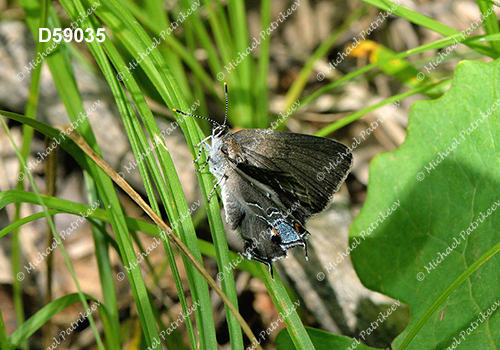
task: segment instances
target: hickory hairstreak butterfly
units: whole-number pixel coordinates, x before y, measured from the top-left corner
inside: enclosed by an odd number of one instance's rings
[[[200,147],[198,157],[194,162],[198,161],[204,149],[208,154],[207,161],[200,171],[209,163],[209,170],[215,177],[217,182],[209,196],[208,201],[216,189],[220,185],[226,220],[232,230],[240,228],[241,235],[245,242],[245,250],[248,259],[253,259],[268,265],[272,277],[272,262],[287,256],[288,249],[298,246],[303,248],[307,257],[307,243],[305,239],[308,232],[304,227],[307,220],[327,207],[350,171],[353,159],[349,148],[338,142],[323,138],[302,134],[281,132],[268,129],[247,129],[232,133],[226,124],[228,109],[228,98],[227,85],[224,84],[226,103],[224,123],[220,124],[210,119],[185,113],[175,109],[173,111],[185,115],[208,120],[213,124],[212,134],[195,146]]]

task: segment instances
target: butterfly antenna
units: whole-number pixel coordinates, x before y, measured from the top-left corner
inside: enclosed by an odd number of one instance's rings
[[[189,116],[197,118],[202,119],[209,121],[214,124],[219,125],[217,122],[211,119],[204,117],[196,115],[186,113],[174,108],[174,109],[171,110],[174,112],[176,112],[186,116]],[[225,126],[227,120],[228,108],[228,94],[227,83],[224,83],[225,97],[226,103],[226,107],[224,121],[222,125],[223,126]]]
[[[224,83],[224,87],[225,95],[226,105],[225,116],[224,121],[222,125],[225,125],[226,123],[228,112],[228,94],[227,83]]]
[[[206,120],[212,123],[219,124],[213,120],[212,120],[208,118],[196,115],[186,113],[174,108],[173,107],[172,111],[179,113],[183,115],[197,118]]]

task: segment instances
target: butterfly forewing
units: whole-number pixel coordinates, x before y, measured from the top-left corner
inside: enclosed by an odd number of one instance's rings
[[[338,189],[347,176],[352,166],[352,155],[347,147],[340,143],[327,139],[307,135],[295,134],[291,138],[289,133],[258,129],[249,129],[240,131],[232,135],[240,147],[243,161],[237,164],[238,169],[256,179],[268,179],[267,185],[275,192],[282,196],[282,202],[287,206],[299,200],[302,208],[299,212],[302,223],[308,218],[326,208],[331,201],[333,195]]]

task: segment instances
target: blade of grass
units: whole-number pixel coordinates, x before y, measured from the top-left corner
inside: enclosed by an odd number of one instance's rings
[[[216,98],[219,98],[214,88],[212,80],[201,65],[195,60],[193,53],[188,51],[184,47],[176,37],[172,35],[162,35],[161,40],[165,42],[165,45],[171,48],[173,52],[179,56],[183,60],[193,73]],[[129,11],[136,17],[145,28],[149,28],[155,35],[157,37],[159,37],[161,32],[167,29],[156,24],[155,22],[149,21],[147,14],[133,2],[129,0],[126,0],[124,3]],[[170,57],[164,47],[160,43],[160,50],[164,57]],[[193,25],[197,24],[202,25],[199,20],[195,19]],[[214,47],[212,52],[215,52]]]
[[[96,154],[92,150],[81,136],[75,133],[71,133],[70,137],[74,140],[87,155],[92,159],[123,189],[146,213],[171,239],[181,251],[184,255],[188,256],[194,266],[224,302],[231,310],[238,320],[244,331],[250,339],[255,339],[250,329],[235,307],[228,298],[222,291],[196,258],[192,254],[187,247],[161,219],[142,199],[132,187],[112,169]]]
[[[399,53],[385,60],[370,64],[358,69],[357,70],[347,74],[335,82],[330,83],[316,91],[302,100],[299,108],[304,106],[327,91],[331,90],[343,83],[349,80],[380,66],[387,64],[392,60],[405,58],[415,54],[421,53],[430,50],[448,46],[454,43],[454,38],[461,34],[455,34],[451,36],[428,44],[420,46],[416,48]],[[479,42],[487,40],[491,41],[494,40],[500,40],[500,35],[495,34],[493,35],[472,37],[463,41],[463,43],[468,43]]]
[[[8,350],[9,348],[8,346],[9,342],[7,338],[6,330],[5,328],[5,324],[3,320],[3,317],[2,312],[0,307],[0,350]]]
[[[253,58],[250,54],[238,64],[237,70],[232,73],[237,73],[238,77],[238,85],[231,88],[239,93],[233,98],[234,102],[232,104],[237,112],[238,124],[247,127],[255,127],[254,114],[254,101],[252,97],[254,92],[252,87],[254,83],[254,65]],[[232,33],[234,49],[232,53],[232,58],[235,59],[239,56],[239,53],[246,53],[249,46],[249,34],[247,24],[247,16],[245,8],[245,2],[240,0],[229,1],[227,5],[231,30],[227,33]],[[261,55],[269,53],[260,51]],[[265,96],[259,96],[260,99]],[[267,27],[262,29],[264,31]]]
[[[65,43],[61,42],[57,48],[46,59],[53,76],[58,91],[72,121],[76,123],[77,117],[80,113],[85,113],[83,109],[81,99],[78,92],[75,79],[67,52]],[[122,210],[110,179],[94,164],[90,162],[89,167],[92,177],[96,182],[104,204],[112,213],[112,219],[111,224],[118,239],[121,254],[126,264],[135,258],[135,253],[126,227]],[[139,271],[132,271],[133,276],[130,280],[133,293],[139,312],[147,342],[151,347],[158,334],[153,318],[145,286]],[[96,142],[87,119],[79,123],[78,128],[99,153]],[[38,7],[38,3],[33,0],[21,0],[22,5],[26,12],[35,11]],[[118,308],[114,305],[103,305],[109,308],[109,314],[114,315],[111,319],[118,324]],[[52,9],[50,16],[52,26],[61,27]],[[37,22],[27,20],[33,33],[38,32]],[[88,28],[88,22],[92,15],[83,20],[80,26],[83,30]],[[87,12],[81,6],[78,12]],[[93,27],[94,33],[97,29]]]
[[[403,99],[413,95],[421,93],[425,93],[429,91],[438,90],[442,87],[450,84],[453,79],[447,79],[437,83],[420,87],[403,93],[392,96],[372,106],[367,107],[361,110],[355,112],[321,129],[314,134],[317,136],[326,136],[334,131],[339,129],[344,126],[349,124],[365,115],[370,112],[383,106]]]
[[[1,114],[7,117],[22,123],[26,123],[48,136],[56,137],[59,133],[57,130],[47,125],[36,120],[27,119],[23,116],[8,112],[1,112]],[[90,166],[87,162],[82,160],[82,150],[77,146],[73,140],[68,138],[61,141],[61,147],[74,157],[85,170]],[[224,302],[229,306],[232,312],[236,312],[236,317],[239,323],[247,335],[251,339],[255,339],[249,328],[231,303],[227,298],[220,290],[212,279],[208,277],[210,284],[219,295]],[[152,233],[152,225],[147,223],[141,222],[136,220],[128,219],[127,223],[131,229],[141,230],[146,233],[153,235],[158,234],[156,229]],[[0,192],[0,206],[5,205],[10,200],[14,200],[20,196],[13,196],[13,191]],[[55,209],[59,208],[57,203],[64,203],[63,199],[57,199],[53,203],[50,198],[45,198],[48,204]],[[94,215],[102,215],[97,217],[99,219],[106,219],[103,211],[96,209]],[[32,194],[28,193],[22,193],[24,201],[29,202]],[[113,175],[115,180],[121,179],[114,171],[109,168],[109,174]],[[112,215],[108,213],[110,222],[113,218]],[[167,227],[161,220],[160,222],[163,227]],[[199,266],[196,261],[194,266]],[[192,257],[189,251],[187,254]],[[179,243],[183,246],[182,242]]]
[[[265,128],[269,126],[268,113],[268,87],[267,83],[270,57],[270,40],[262,40],[259,49],[259,53],[257,65],[257,77],[254,84],[253,97],[255,104],[253,123],[252,127],[261,128]],[[264,0],[261,4],[261,29],[269,28],[271,20],[271,0]]]
[[[93,220],[91,226],[92,236],[94,241],[95,253],[104,305],[107,305],[104,308],[107,317],[102,319],[103,323],[106,345],[106,349],[112,349],[117,350],[121,349],[121,338],[114,335],[120,334],[120,327],[118,313],[118,309],[113,306],[118,306],[117,301],[116,289],[114,283],[113,269],[111,265],[111,261],[109,255],[108,239],[109,235],[107,235],[105,222],[101,220]],[[94,182],[87,176],[84,178],[88,192],[88,203],[96,203],[99,199],[99,194]],[[119,248],[114,241],[117,253],[119,253]]]
[[[36,213],[20,219],[5,227],[0,231],[0,238],[7,234],[24,225],[38,219],[45,217],[45,213]],[[53,209],[49,209],[47,212],[52,216],[56,214],[64,213],[64,211]],[[2,198],[6,191],[0,192],[0,203],[2,203]],[[13,203],[22,203],[25,201],[19,201],[17,200]],[[4,205],[0,205],[0,209],[4,209]]]
[[[429,29],[446,37],[460,34],[460,32],[426,16],[414,11],[400,5],[391,13],[405,19],[416,25]],[[484,45],[479,43],[469,42],[466,45],[484,55],[494,58],[499,58],[500,53],[493,48]],[[363,1],[379,8],[385,11],[389,10],[396,3],[385,0],[363,0]]]
[[[50,226],[51,231],[60,249],[70,274],[77,289],[79,298],[85,310],[89,309],[88,303],[87,303],[78,281],[75,273],[64,246],[61,240],[58,240],[58,235],[53,221],[48,213],[48,210],[44,202],[31,174],[28,171],[28,177],[31,185],[37,197],[38,202],[42,207],[46,218]],[[22,155],[17,147],[3,118],[0,118],[0,121],[23,167],[26,168],[26,163],[23,158]],[[87,314],[87,318],[90,324],[99,349],[104,350],[104,347],[101,340],[94,320],[91,314]]]
[[[157,52],[153,52],[151,56],[153,56],[153,59],[160,63],[159,65],[163,67],[164,73],[160,75],[163,77],[169,77],[171,74],[169,70],[167,70],[166,65],[162,61],[161,56],[157,56]],[[180,103],[180,92],[176,86],[170,82],[164,86],[166,87],[172,87],[178,91],[173,91],[169,94],[163,94],[163,96],[168,97],[172,97],[176,96]],[[189,129],[192,124],[190,119],[187,119],[186,123],[181,123],[180,122],[181,128],[185,125],[187,126],[188,132],[186,135],[189,144],[192,149],[192,144],[189,139],[190,137],[190,133]],[[141,32],[141,28],[136,28],[136,35],[142,39],[147,45],[149,38],[145,37]],[[160,149],[159,157],[162,165],[171,161],[168,159],[164,159],[162,153],[162,149]],[[206,186],[205,182],[207,182],[206,176],[201,183],[202,191],[206,194]],[[146,58],[143,62],[146,68],[152,70],[156,68],[149,67],[150,62]],[[213,328],[213,320],[209,320],[208,315],[205,311],[207,321],[207,325],[211,325]],[[193,253],[200,254],[195,251],[199,251],[196,245],[193,245],[192,249]],[[178,191],[180,197],[183,196],[180,184],[174,184],[179,187],[179,191]],[[193,244],[197,242],[196,237],[194,234],[194,230],[192,230],[193,234],[192,237],[194,237]],[[167,104],[171,104],[170,98],[166,98],[165,100]],[[155,134],[159,134],[156,128],[150,135]],[[157,126],[151,121],[151,128],[153,129]],[[162,88],[161,90],[162,85],[158,85],[160,93],[162,95]],[[236,301],[236,294],[233,292],[231,292],[234,296]],[[224,253],[224,248],[221,248],[220,251]],[[123,23],[123,16],[119,18],[121,18],[121,23]],[[183,226],[189,222],[182,222]],[[214,232],[221,232],[221,230],[213,231]],[[197,175],[201,178],[201,174]],[[221,240],[213,240],[219,242]],[[199,259],[201,259],[201,255],[199,255]],[[219,218],[221,213],[218,213]],[[181,203],[177,205],[184,205]],[[185,202],[184,198],[181,199]],[[218,224],[222,227],[221,223]],[[120,11],[117,8],[116,11]],[[124,37],[128,37],[125,34]],[[146,122],[146,128],[148,125]],[[232,289],[234,290],[234,284]],[[223,289],[225,286],[223,284]],[[124,82],[127,84],[127,81]],[[199,135],[197,138],[199,139]],[[209,188],[211,189],[211,185]],[[218,212],[218,206],[217,209]],[[210,216],[209,219],[210,221]],[[216,233],[219,234],[221,233]],[[220,266],[220,261],[219,264]],[[189,269],[189,264],[188,267]]]
[[[219,3],[205,0],[210,25],[222,62],[222,66],[229,65],[229,67],[238,56],[237,48],[244,46],[243,52],[248,46],[248,35],[236,37],[237,42],[232,40],[231,35],[231,31],[228,26],[226,17]],[[246,127],[252,127],[252,117],[253,113],[251,96],[252,92],[248,88],[249,85],[244,85],[242,78],[246,78],[246,72],[249,68],[241,68],[239,69],[232,69],[226,76],[222,69],[213,73],[219,81],[224,80],[230,82],[233,91],[237,92],[234,96],[231,109],[234,112],[229,114],[228,118],[234,124]],[[229,12],[231,19],[231,25],[237,25],[234,23],[241,15],[241,3],[235,5],[232,1],[229,5]],[[250,67],[251,62],[246,62],[252,58],[243,59],[237,67]],[[239,22],[240,25],[246,26],[246,18],[243,22]],[[241,42],[245,40],[245,45]],[[197,29],[203,29],[198,26]],[[233,16],[237,16],[236,20]]]
[[[45,159],[45,182],[46,187],[45,191],[47,196],[55,196],[56,190],[57,168],[57,159],[58,153],[57,144],[49,138],[45,137],[45,144],[46,150],[49,146],[51,150],[54,147],[53,151],[49,153]],[[46,305],[52,302],[53,295],[52,288],[52,280],[54,265],[53,255],[49,254],[46,258],[47,276],[45,283],[45,293],[43,303]],[[42,328],[43,335],[42,342],[43,346],[47,347],[51,346],[52,340],[51,328],[53,323],[49,320]],[[49,223],[46,223],[45,241],[45,249],[50,249],[52,242],[52,236]],[[54,217],[49,215],[53,222]]]
[[[32,69],[32,71],[29,94],[25,114],[27,117],[35,119],[39,98],[40,80],[42,65],[41,63]],[[13,298],[18,326],[24,323],[24,308],[22,298],[22,288],[21,283],[17,278],[13,280]],[[12,265],[13,275],[16,276],[20,270],[21,261],[20,256],[21,249],[20,248],[19,233],[17,230],[13,232],[12,243]],[[22,137],[21,155],[26,161],[29,155],[34,133],[33,129],[23,124]],[[43,27],[47,27],[47,22],[49,2],[47,0],[43,0],[41,4],[41,9],[38,20]],[[37,40],[35,56],[44,51],[48,45]],[[13,220],[16,221],[20,219],[21,205],[15,205],[15,212]],[[17,181],[16,189],[21,190],[23,189],[24,178]],[[28,344],[23,342],[22,348],[28,350]],[[22,168],[18,170],[21,172]]]
[[[20,343],[26,340],[31,336],[49,320],[58,313],[66,308],[79,302],[81,300],[77,292],[63,296],[47,305],[46,305],[32,316],[10,335],[7,343],[2,342],[2,346],[7,346],[6,349],[14,350],[18,347]],[[84,294],[84,297],[89,300],[96,302],[97,300],[88,294]]]
[[[484,23],[484,27],[486,34],[496,34],[500,33],[499,25],[496,16],[486,16]],[[476,0],[480,12],[484,14],[488,13],[488,11],[494,7],[499,5],[492,1]],[[490,42],[491,47],[500,53],[500,43],[495,41]]]
[[[53,215],[62,213],[78,215],[82,212],[86,212],[91,207],[82,204],[61,199],[42,195],[42,197],[48,206],[57,209],[49,209],[49,214]],[[9,190],[0,193],[0,210],[10,203],[23,203],[38,204],[35,194],[23,191]],[[241,256],[229,250],[230,262],[223,266],[236,266],[238,270],[249,272],[254,277],[258,278],[262,277],[256,266],[252,261],[246,260],[241,261]],[[139,231],[154,237],[160,237],[157,226],[142,220],[126,217],[127,226],[132,230]],[[44,217],[44,213],[35,213],[9,225],[0,231],[0,238],[7,234],[16,228]],[[202,255],[216,259],[216,252],[213,244],[198,238],[198,243]],[[109,222],[110,220],[107,211],[100,209],[96,209],[86,218],[92,223],[98,221]],[[115,250],[119,252],[117,245]],[[221,271],[226,271],[222,268]]]
[[[150,0],[145,2],[146,6],[141,11],[145,13],[146,22],[159,29],[157,35],[163,30],[165,30],[171,26],[171,22],[167,15],[167,12],[163,10],[163,2],[159,1]],[[189,84],[185,69],[183,68],[181,59],[170,47],[162,47],[160,50],[165,57],[169,57],[169,63],[180,87],[188,98],[191,98],[191,92],[189,88]],[[188,16],[185,23],[187,24],[193,19]],[[130,0],[127,4],[133,4]],[[153,14],[153,18],[151,18],[151,14]],[[170,38],[170,35],[166,36]],[[193,61],[197,63],[194,59]]]
[[[321,44],[314,52],[303,67],[290,87],[285,97],[285,104],[284,111],[288,110],[294,102],[296,102],[304,88],[316,63],[320,58],[324,57],[333,46],[337,40],[343,33],[349,29],[352,24],[360,19],[367,11],[367,6],[365,4],[355,11],[343,22],[341,26],[332,32],[326,40],[321,43]]]
[[[207,30],[203,25],[201,21],[193,21],[193,27],[195,34],[195,36],[202,47],[207,53],[208,59],[208,63],[213,76],[218,77],[216,78],[220,81],[224,79],[218,74],[223,71],[223,66],[224,64],[220,62],[218,53],[215,47],[214,43],[212,43],[211,38]],[[232,77],[229,75],[225,78],[229,81],[232,81]]]
[[[187,211],[187,204],[170,157],[159,160],[165,174],[169,174],[169,182],[162,185],[163,179],[151,152],[146,152],[149,146],[135,117],[131,107],[127,102],[125,95],[114,76],[109,65],[100,52],[93,52],[96,59],[100,65],[117,99],[119,107],[122,111],[123,120],[135,154],[141,160],[146,153],[145,159],[154,178],[170,219],[177,222],[181,219],[178,213]],[[202,304],[200,310],[195,310],[200,334],[200,343],[202,347],[216,346],[215,331],[211,314],[210,301],[208,291],[202,277],[196,274],[192,266],[185,259],[185,265],[193,296],[195,302],[199,300]],[[141,92],[133,79],[126,79],[125,83],[149,133],[159,135],[160,132],[146,103]],[[185,243],[187,242],[189,249],[196,254],[197,246],[196,236],[192,223],[188,227],[189,221],[182,221],[180,235]],[[157,215],[159,211],[145,166],[143,162],[139,162],[139,168],[151,202]],[[124,64],[113,46],[109,42],[105,44],[108,54],[115,66]],[[186,314],[188,308],[184,298],[180,277],[177,271],[173,270],[173,274],[181,299],[183,310]],[[172,258],[171,266],[175,269],[175,261],[172,253],[168,251],[171,247],[165,242],[167,257]],[[191,333],[190,340],[195,343],[194,333],[190,324],[190,320],[187,320],[188,333]],[[167,192],[174,194],[174,199],[168,198]],[[98,45],[93,50],[99,50]],[[205,307],[205,312],[200,311]],[[113,11],[119,11],[115,7]],[[201,262],[201,254],[198,258]],[[140,28],[136,33],[139,35]],[[186,231],[191,234],[185,235]],[[166,184],[167,189],[163,189]]]
[[[205,92],[203,89],[203,82],[195,76],[195,78],[193,82],[194,90],[193,94],[198,102],[200,100],[200,106],[196,110],[197,115],[205,115],[205,116],[209,114],[206,105]],[[192,25],[186,28],[186,37],[187,45],[190,51],[191,55],[195,56],[197,49],[196,36]],[[206,122],[200,125],[200,126],[205,133],[211,133],[211,123]],[[215,94],[216,98],[218,99],[220,95]],[[210,85],[213,86],[213,84]],[[190,112],[193,113],[193,111]]]
[[[282,282],[277,273],[274,274],[276,280],[272,280],[265,266],[259,263],[258,267],[266,287],[269,292],[274,304],[278,310],[282,319],[286,326],[288,333],[297,349],[315,349],[315,348],[296,310],[301,301],[291,303],[292,302]]]

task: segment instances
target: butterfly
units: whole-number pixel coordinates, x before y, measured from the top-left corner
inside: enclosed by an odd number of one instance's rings
[[[247,129],[232,133],[227,125],[228,99],[227,84],[224,84],[226,107],[224,122],[220,124],[210,119],[185,113],[176,109],[172,111],[185,115],[208,120],[213,124],[212,134],[195,146],[200,147],[198,156],[194,163],[199,160],[203,151],[208,152],[207,161],[200,171],[208,164],[210,172],[215,176],[217,182],[209,196],[209,201],[216,188],[220,186],[226,221],[231,229],[239,229],[245,244],[246,257],[266,264],[273,277],[272,262],[287,256],[287,250],[299,246],[303,248],[307,260],[307,246],[306,237],[309,233],[304,226],[308,219],[324,210],[331,202],[333,197],[349,173],[353,163],[353,158],[349,148],[338,142],[324,138],[301,134],[276,131],[268,129]]]

